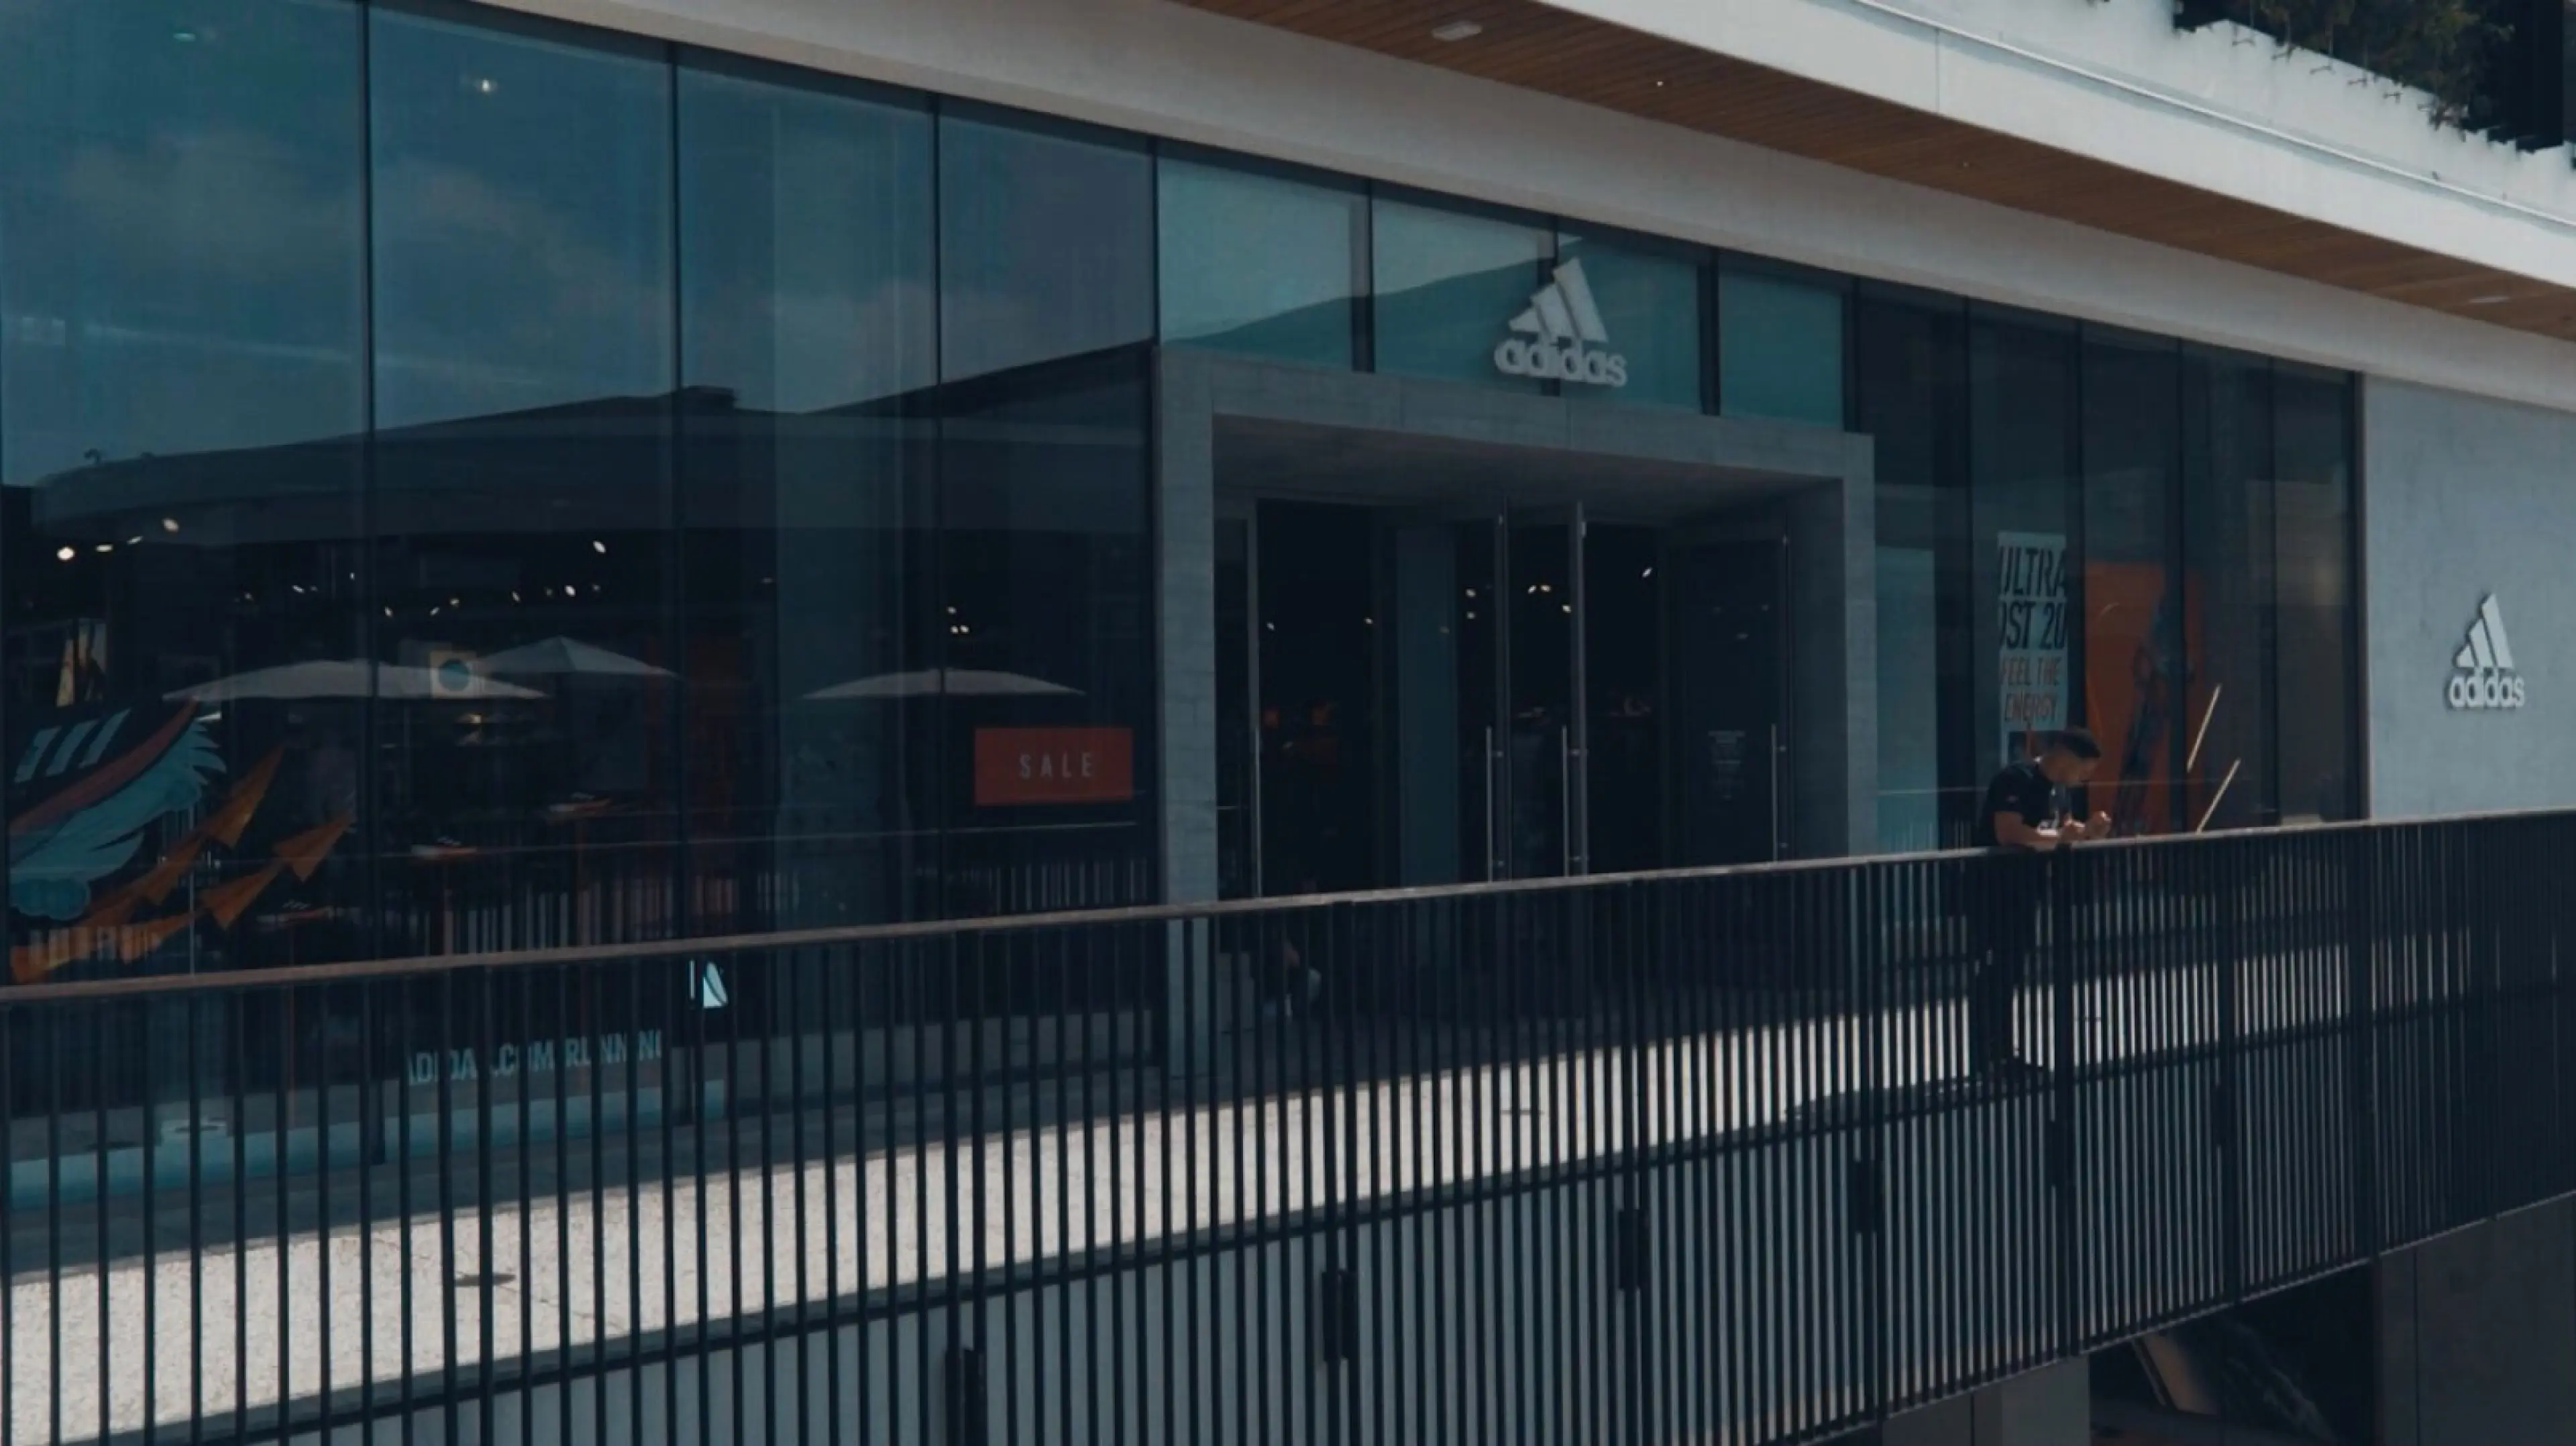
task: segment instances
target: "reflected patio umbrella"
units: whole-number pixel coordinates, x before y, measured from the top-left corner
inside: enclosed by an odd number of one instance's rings
[[[669,678],[674,676],[670,671],[635,658],[568,637],[559,636],[488,655],[481,660],[480,670],[491,675]]]
[[[388,698],[451,701],[542,698],[543,693],[493,679],[466,668],[436,673],[425,667],[336,659],[303,662],[247,671],[170,693],[167,699],[214,703],[248,699]]]
[[[1025,675],[999,671],[970,669],[933,669],[881,674],[836,685],[805,695],[809,700],[894,699],[936,695],[998,697],[1079,696],[1079,690]]]

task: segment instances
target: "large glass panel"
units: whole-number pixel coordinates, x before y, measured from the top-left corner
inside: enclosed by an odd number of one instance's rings
[[[1702,335],[1705,310],[1701,289],[1706,269],[1701,258],[1685,248],[1623,238],[1561,235],[1558,250],[1563,263],[1577,267],[1601,317],[1607,337],[1597,348],[1621,359],[1617,386],[1566,384],[1565,395],[1698,409],[1703,403]]]
[[[1498,350],[1509,341],[1552,340],[1551,322],[1542,319],[1536,293],[1548,279],[1544,265],[1552,250],[1552,234],[1544,228],[1490,214],[1384,199],[1376,202],[1372,249],[1375,365],[1381,372],[1505,384],[1535,391],[1544,384],[1526,364],[1507,374],[1497,363]],[[1571,310],[1555,330],[1571,330]],[[1515,331],[1515,323],[1527,313],[1528,330]]]
[[[2177,785],[2187,732],[2183,708],[2199,628],[2180,582],[2178,518],[2180,442],[2179,355],[2175,343],[2088,328],[2083,347],[2084,538],[2079,594],[2085,624],[2080,669],[2086,721],[2102,743],[2106,761],[2091,792],[2090,806],[2108,811],[2121,834],[2170,832],[2183,827]]]
[[[690,873],[700,929],[726,931],[873,922],[904,916],[936,860],[926,783],[936,691],[922,686],[929,657],[927,451],[920,393],[935,380],[931,118],[920,104],[710,56],[692,56],[679,75],[682,408],[681,549]]]
[[[947,378],[963,378],[1148,340],[1154,335],[1154,256],[1152,165],[1142,146],[1120,139],[953,109],[941,116],[939,142],[942,372]]]
[[[1844,425],[1844,290],[1838,283],[1789,275],[1730,257],[1720,262],[1718,314],[1720,363],[1719,404],[1725,415],[1782,420],[1838,428]]]
[[[1968,506],[1964,443],[1964,308],[1954,299],[1871,287],[1860,291],[1854,323],[1857,427],[1873,439],[1875,451],[1878,645],[1879,847],[1889,850],[1921,850],[1964,844],[1978,765],[1988,754],[1969,734],[1978,709],[1965,691],[1970,677]]]
[[[11,978],[16,982],[328,962],[366,953],[368,917],[359,846],[363,714],[340,680],[362,655],[356,538],[365,411],[360,13],[337,0],[128,0],[114,4],[0,0],[0,532],[4,539]],[[152,1038],[110,1038],[100,1076],[174,1098],[190,1081],[162,1072],[172,1060],[225,1058],[227,1040],[184,1037],[189,1011],[157,1019]],[[245,1086],[268,1090],[326,1030],[312,1019],[246,1018]]]
[[[2353,394],[2348,377],[2283,366],[2276,371],[2276,547],[2279,669],[2277,683],[2280,807],[2284,820],[2335,820],[2357,816],[2360,796],[2354,721],[2357,710],[2354,665],[2357,620],[2353,580]]]
[[[1968,786],[1978,787],[2003,763],[2032,753],[2037,734],[2082,720],[2084,640],[2075,624],[2082,547],[2075,536],[2078,421],[2076,336],[2070,324],[1979,308],[1969,326],[1969,464],[1972,494],[1970,555],[1973,583],[1976,755]]]
[[[939,640],[944,646],[940,773],[947,785],[944,913],[957,916],[1140,903],[1156,892],[1154,831],[1149,825],[1154,702],[1149,545],[1146,351],[1141,349],[1010,373],[949,390],[942,424]]]
[[[1165,157],[1159,168],[1160,326],[1165,341],[1340,369],[1353,366],[1358,301],[1366,292],[1367,202],[1357,189],[1302,182],[1266,172]]]
[[[444,5],[376,6],[370,42],[379,425],[374,520],[377,733],[387,907],[410,950],[521,947],[662,937],[689,926],[675,882],[677,679],[668,578],[673,367],[671,75],[658,47]]]
[[[2272,822],[2274,782],[2272,737],[2274,588],[2271,369],[2263,359],[2193,348],[2184,351],[2184,560],[2186,582],[2201,629],[2200,647],[2190,682],[2184,776],[2189,787],[2189,823],[2221,829]]]

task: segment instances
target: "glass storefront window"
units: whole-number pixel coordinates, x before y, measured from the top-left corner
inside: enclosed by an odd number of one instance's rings
[[[2079,510],[2078,346],[2072,324],[1981,307],[1971,310],[1967,349],[1971,599],[1977,750],[1965,786],[1979,789],[1997,767],[2030,753],[2039,733],[2086,721],[2086,639],[2078,622],[2088,544],[2076,523],[2092,516]]]
[[[1152,348],[1155,342],[1612,401],[1729,412],[1864,431],[1877,442],[1881,843],[1959,843],[1976,790],[2029,724],[2071,718],[2146,761],[2140,818],[2162,825],[2350,815],[2358,806],[2352,381],[1838,278],[1426,197],[1371,200],[1368,186],[905,93],[441,0],[0,0],[0,571],[11,817],[49,819],[94,771],[139,756],[165,785],[145,814],[86,812],[11,868],[13,978],[222,968],[1142,901],[1156,892]],[[1618,356],[1625,384],[1565,374],[1559,355]]]
[[[1559,237],[1559,263],[1579,266],[1608,334],[1599,348],[1622,358],[1624,379],[1618,387],[1565,383],[1567,397],[1700,409],[1703,404],[1704,260],[1687,249],[1627,238],[1568,234]]]
[[[2179,568],[2180,377],[2178,348],[2173,341],[2087,327],[2083,347],[2084,539],[2078,589],[2084,624],[2080,672],[2086,723],[2100,740],[2106,756],[2091,791],[2091,806],[2108,811],[2121,834],[2175,833],[2190,826],[2180,770],[2189,732],[2185,708],[2187,687],[2199,652],[2200,619],[2191,611]]]
[[[1148,806],[1154,727],[1147,356],[1140,348],[948,387],[940,404],[939,644],[946,685],[939,700],[945,825],[941,912],[952,917],[1145,902],[1153,896],[1155,847]]]
[[[2200,639],[2188,688],[2186,774],[2192,785],[2192,823],[2215,828],[2242,827],[2276,821],[2273,709],[2275,671],[2271,368],[2262,358],[2188,347],[2183,354],[2184,570]]]
[[[372,566],[380,874],[398,953],[608,942],[667,936],[689,927],[676,880],[679,659],[671,639],[673,208],[671,77],[659,47],[441,6],[372,10],[371,66],[378,412]]]
[[[1968,724],[1977,713],[1952,680],[1968,678],[1970,562],[1963,428],[1965,406],[1964,309],[1955,298],[1865,285],[1855,301],[1855,417],[1875,446],[1879,747],[1879,846],[1890,851],[1925,850],[1964,843],[1981,750],[1971,747]]]
[[[1722,259],[1718,271],[1719,405],[1724,415],[1796,422],[1840,429],[1844,424],[1844,290],[1838,283],[1789,275],[1779,270],[1730,257]]]
[[[1143,147],[1131,140],[1037,123],[1018,123],[974,108],[949,108],[939,121],[942,376],[965,378],[1150,340],[1154,334],[1155,277],[1152,160]]]
[[[1344,370],[1354,365],[1358,300],[1366,295],[1367,201],[1357,189],[1309,183],[1261,171],[1166,157],[1159,164],[1160,325],[1164,341]]]
[[[1552,234],[1542,227],[1486,213],[1382,198],[1376,201],[1372,248],[1375,365],[1382,372],[1539,389],[1543,379],[1506,374],[1497,364],[1497,348],[1514,339],[1513,320],[1536,308],[1535,294],[1548,280],[1546,264],[1553,250]]]
[[[921,596],[931,535],[922,394],[936,380],[931,117],[922,102],[696,54],[678,75],[682,409],[680,417],[681,623],[691,870],[701,931],[820,927],[904,918],[927,906],[919,885],[938,858],[926,773],[934,698],[917,686],[929,659],[929,609]]]
[[[2353,817],[2359,808],[2355,706],[2355,644],[2358,622],[2353,575],[2354,390],[2348,377],[2283,364],[2275,370],[2275,561],[2277,585],[2279,806],[2285,820],[2335,820]]]
[[[9,980],[30,983],[348,961],[380,949],[365,909],[361,705],[315,677],[344,677],[363,655],[358,546],[365,404],[364,175],[360,11],[341,0],[139,0],[114,5],[0,0],[0,526],[10,877]],[[272,1090],[325,1024],[158,1002],[100,1013],[77,1069],[16,1018],[6,1093],[61,1099],[67,1072],[105,1087],[99,1106],[145,1103],[169,1121],[224,1087]]]

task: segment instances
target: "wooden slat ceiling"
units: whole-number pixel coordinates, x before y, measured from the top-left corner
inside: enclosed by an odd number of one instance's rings
[[[2190,187],[1524,0],[1180,0],[1199,8],[1931,188],[2489,323],[2576,341],[2576,291]],[[1433,28],[1461,19],[1482,25],[1482,33],[1456,43],[1434,39]]]

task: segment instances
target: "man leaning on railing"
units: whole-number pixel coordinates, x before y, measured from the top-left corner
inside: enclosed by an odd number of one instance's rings
[[[2067,817],[2067,793],[2092,777],[2102,750],[2088,730],[2072,728],[2045,734],[2037,756],[2008,763],[1990,781],[1975,822],[1975,844],[2005,855],[1984,865],[1986,876],[1972,894],[1979,957],[1970,986],[1968,1041],[1971,1072],[1981,1079],[2012,1080],[2040,1070],[2021,1055],[2014,1041],[2014,1002],[2024,980],[2047,884],[2040,856],[2081,841],[2109,836],[2110,816],[2098,811],[2089,819]]]

